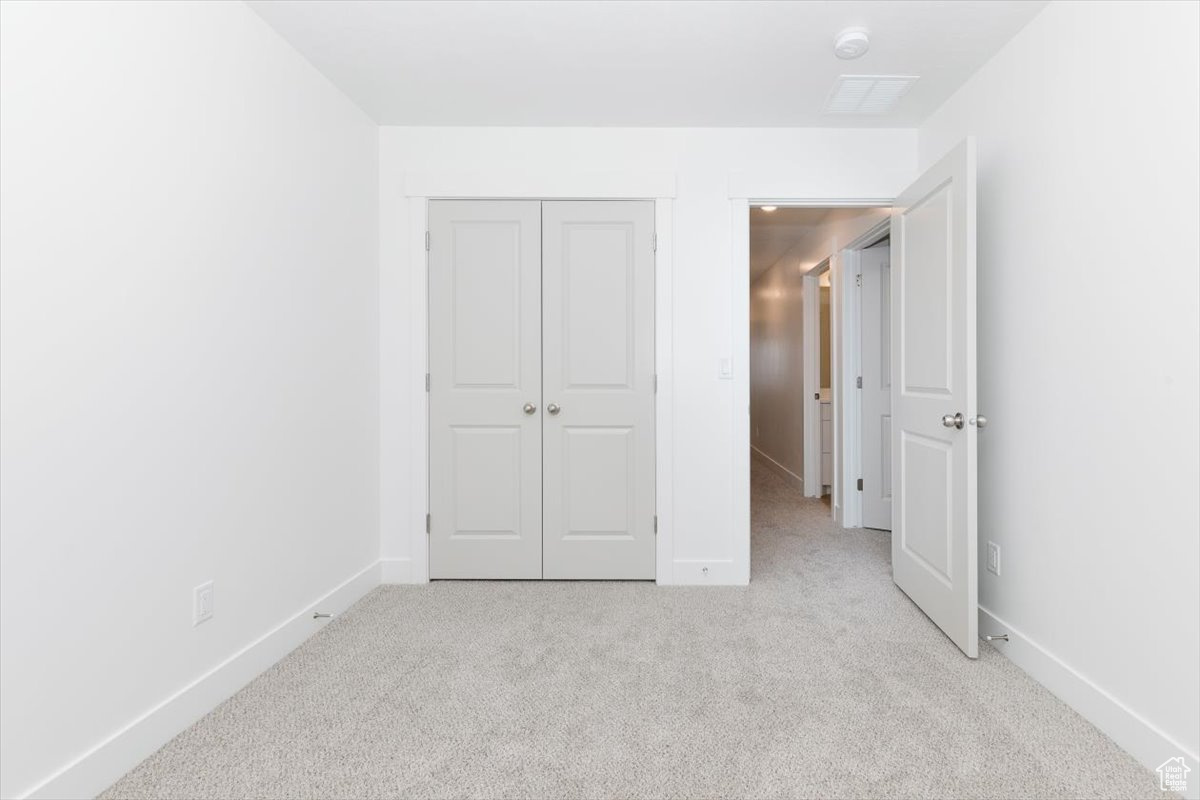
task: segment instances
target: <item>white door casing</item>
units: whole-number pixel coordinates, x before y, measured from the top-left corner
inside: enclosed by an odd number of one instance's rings
[[[864,527],[887,530],[892,528],[891,395],[890,245],[884,244],[864,249],[858,254],[861,279],[861,336],[862,476],[862,523]]]
[[[544,413],[543,508],[543,577],[550,579],[653,579],[655,575],[654,507],[654,203],[646,201],[555,201],[543,203],[543,409]]]
[[[429,456],[430,482],[429,573],[431,578],[541,578],[542,453],[541,352],[541,250],[540,203],[536,201],[430,201],[429,314],[430,325],[429,370]]]
[[[974,141],[967,139],[924,174],[897,198],[891,224],[892,317],[893,581],[971,658],[978,657],[977,466],[977,427],[970,423],[976,416],[976,165]]]

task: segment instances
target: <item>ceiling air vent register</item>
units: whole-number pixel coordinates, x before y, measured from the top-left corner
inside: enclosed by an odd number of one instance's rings
[[[842,75],[838,79],[827,98],[824,109],[825,114],[883,114],[892,110],[920,76],[890,75]]]

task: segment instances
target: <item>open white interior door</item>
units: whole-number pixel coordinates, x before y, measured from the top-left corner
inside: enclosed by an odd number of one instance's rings
[[[897,198],[891,223],[892,343],[893,574],[895,583],[971,658],[978,657],[977,618],[977,496],[976,355],[976,166],[974,141],[963,141]]]

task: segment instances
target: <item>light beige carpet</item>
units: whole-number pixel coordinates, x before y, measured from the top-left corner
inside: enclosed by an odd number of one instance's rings
[[[988,645],[976,663],[965,658],[890,581],[888,534],[834,529],[824,504],[803,497],[757,463],[753,475],[753,583],[747,588],[661,588],[645,583],[438,582],[427,587],[382,587],[111,787],[104,798],[786,798],[1159,797],[1155,777]]]

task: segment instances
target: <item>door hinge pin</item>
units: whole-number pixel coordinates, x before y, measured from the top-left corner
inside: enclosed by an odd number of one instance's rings
[[[657,252],[657,232],[652,233],[652,252]]]
[[[658,390],[658,377],[656,373],[653,377],[653,388],[655,394]]]
[[[863,377],[859,376],[856,379],[856,384],[857,388],[861,389],[862,387],[862,378]]]
[[[425,248],[427,252],[431,250],[431,235],[430,231],[425,231]]]
[[[658,532],[658,517],[656,514],[653,519],[653,530],[656,536]]]
[[[425,519],[425,529],[427,534],[431,533],[431,514],[427,513]]]
[[[431,387],[431,378],[430,373],[425,373],[425,388],[426,392],[429,392]]]
[[[864,485],[863,479],[859,478],[858,480],[857,478],[857,487],[858,491],[863,491]]]

